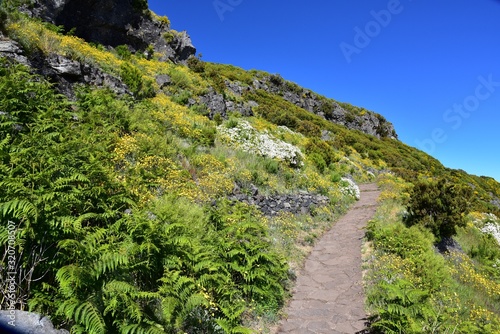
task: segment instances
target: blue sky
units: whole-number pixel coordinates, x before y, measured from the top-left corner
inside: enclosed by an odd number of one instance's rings
[[[150,7],[156,14],[169,16],[174,30],[188,30],[194,44],[206,61],[231,64],[247,69],[257,69],[279,74],[286,79],[331,98],[367,108],[383,115],[394,124],[401,141],[430,153],[448,167],[462,169],[472,174],[492,176],[500,181],[500,130],[500,0],[375,0],[367,1],[311,0],[307,1],[245,0],[149,0]]]

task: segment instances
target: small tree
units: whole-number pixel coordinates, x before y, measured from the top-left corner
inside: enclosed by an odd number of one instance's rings
[[[432,180],[419,181],[414,185],[409,202],[407,206],[408,215],[405,222],[409,226],[420,224],[430,229],[438,239],[453,236],[456,232],[456,227],[465,226],[465,222],[464,217],[468,214],[470,206],[470,201],[472,194],[472,188],[454,183],[444,179],[440,179],[436,181]]]

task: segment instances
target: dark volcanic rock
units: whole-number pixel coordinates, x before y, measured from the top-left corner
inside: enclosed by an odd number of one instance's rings
[[[127,86],[118,78],[104,72],[96,66],[79,62],[57,54],[45,55],[41,53],[34,52],[27,57],[17,43],[0,35],[0,57],[5,57],[14,61],[30,67],[33,72],[40,74],[44,76],[54,83],[59,91],[70,98],[74,98],[74,88],[75,84],[87,84],[99,87],[106,87],[119,95],[127,94],[132,95]]]
[[[239,193],[232,196],[230,200],[238,201],[256,205],[263,214],[267,216],[274,216],[282,212],[289,212],[295,214],[305,214],[310,213],[313,208],[328,205],[330,201],[327,196],[305,192],[301,192],[296,194],[289,194],[266,196],[258,194],[258,188],[252,185],[251,190],[251,195],[246,195]]]
[[[140,0],[35,0],[31,6],[22,8],[24,12],[57,25],[63,25],[67,31],[74,29],[74,34],[88,41],[98,43],[108,46],[115,47],[119,45],[127,45],[134,51],[144,52],[150,45],[158,52],[164,55],[163,60],[171,60],[175,62],[183,62],[196,53],[196,49],[192,44],[189,36],[184,32],[174,33],[166,23],[153,17],[147,7],[147,2]],[[167,40],[163,35],[168,34],[171,38]]]
[[[79,62],[72,60],[56,54],[52,54],[46,58],[47,64],[50,68],[54,70],[58,74],[60,75],[77,77],[82,76],[81,65]]]
[[[202,104],[206,105],[209,110],[209,117],[212,118],[217,114],[220,114],[224,119],[227,115],[226,114],[227,107],[226,106],[226,102],[223,95],[216,92],[211,88],[208,93],[200,97],[199,99]]]
[[[0,56],[2,56],[13,59],[17,62],[25,65],[29,65],[29,62],[26,56],[23,55],[23,52],[18,43],[14,41],[4,38],[3,35],[0,35]]]
[[[254,80],[252,89],[257,90],[261,89],[267,92],[278,95],[289,102],[312,113],[316,114],[334,123],[342,125],[350,129],[358,130],[368,134],[380,137],[393,137],[397,140],[397,135],[392,124],[379,115],[375,113],[367,111],[364,114],[356,115],[343,108],[340,104],[335,101],[324,98],[309,90],[286,81],[278,75],[271,75],[264,78]],[[235,90],[235,87],[230,90]]]

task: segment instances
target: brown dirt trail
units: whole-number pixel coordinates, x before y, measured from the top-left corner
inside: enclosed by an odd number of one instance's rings
[[[291,301],[285,311],[287,317],[281,321],[276,333],[290,333],[297,334],[320,333],[325,334],[356,333],[365,329],[366,316],[364,308],[364,296],[362,282],[362,268],[361,250],[364,234],[364,228],[368,220],[372,218],[376,210],[378,197],[380,193],[375,183],[360,185],[361,198],[317,243],[308,257],[302,270],[298,276]]]

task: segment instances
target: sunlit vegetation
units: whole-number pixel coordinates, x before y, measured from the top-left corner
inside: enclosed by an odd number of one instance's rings
[[[404,220],[407,214],[404,203],[408,202],[413,185],[393,176],[386,175],[381,180],[380,185],[384,190],[376,217],[369,223],[367,235],[369,242],[365,251],[366,281],[367,300],[372,322],[371,327],[375,333],[499,333],[500,317],[500,279],[498,268],[498,258],[500,246],[491,235],[483,233],[480,228],[484,223],[484,215],[472,214],[463,218],[463,225],[457,226],[454,234],[459,246],[448,250],[445,254],[438,253],[433,243],[443,234],[425,219],[405,226]],[[485,215],[491,219],[494,215]],[[447,211],[441,214],[451,214]]]
[[[13,11],[12,1],[4,1],[0,9],[2,33],[19,42],[27,54],[56,54],[97,67],[123,81],[133,95],[119,96],[104,88],[78,87],[74,102],[59,94],[52,84],[21,66],[0,58],[0,245],[6,250],[8,232],[4,222],[11,221],[17,225],[16,244],[18,279],[16,308],[48,314],[56,325],[80,333],[249,333],[265,329],[278,319],[300,265],[317,238],[355,201],[354,183],[377,181],[383,190],[378,214],[368,227],[367,296],[374,330],[391,333],[497,333],[500,327],[499,248],[493,227],[498,225],[500,186],[495,180],[445,168],[435,159],[390,137],[381,139],[337,125],[264,90],[248,90],[239,96],[226,87],[228,82],[251,87],[255,79],[267,78],[298,92],[302,89],[277,75],[191,59],[186,66],[131,53],[126,45],[112,49],[90,44],[59,27],[31,19]],[[227,199],[236,189],[246,195],[256,187],[262,195],[291,194],[303,191],[329,196],[330,204],[300,215],[284,213],[266,218],[256,207]],[[255,101],[254,116],[248,118],[235,113],[208,119],[208,107],[198,103],[198,97],[212,89],[233,102]],[[443,238],[454,238],[462,248],[441,255],[433,246]],[[154,77],[167,73],[172,83],[160,90]],[[342,104],[354,116],[364,115],[365,109]],[[5,282],[1,281],[2,296],[0,308],[6,308]],[[323,113],[329,112],[333,102],[325,99]],[[138,8],[144,9],[144,1],[137,1]],[[168,18],[159,18],[168,27]]]

